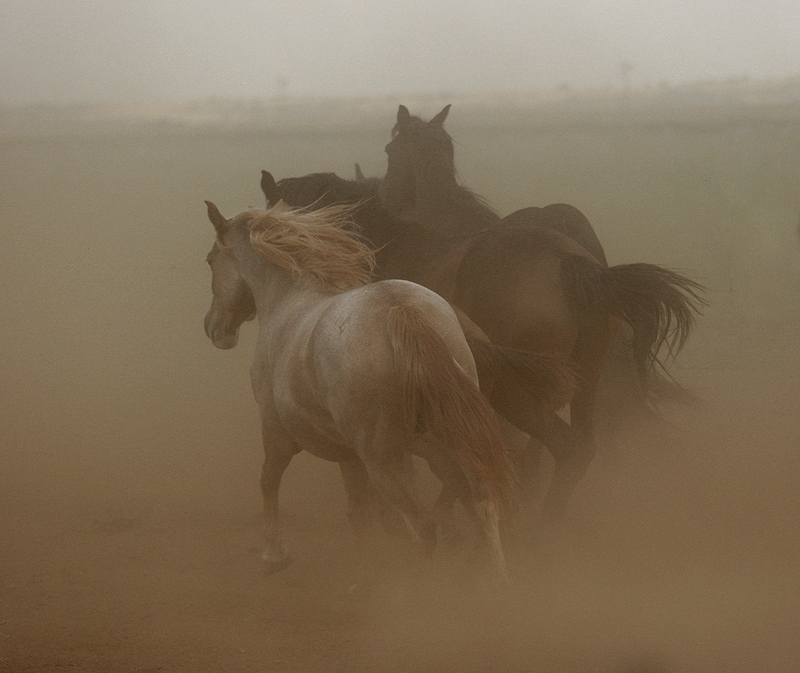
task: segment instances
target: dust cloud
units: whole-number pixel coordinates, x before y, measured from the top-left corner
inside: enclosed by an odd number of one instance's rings
[[[522,206],[567,201],[588,214],[613,263],[648,261],[678,269],[708,286],[710,306],[672,372],[698,396],[697,405],[668,409],[660,427],[631,427],[603,449],[574,497],[566,521],[550,530],[539,526],[533,505],[505,532],[515,589],[502,599],[491,594],[470,547],[442,550],[425,564],[397,540],[385,540],[384,584],[368,602],[347,595],[357,563],[337,467],[300,455],[290,467],[282,488],[283,517],[295,564],[276,576],[264,576],[259,566],[259,423],[247,380],[254,330],[246,328],[237,349],[217,352],[203,334],[202,319],[210,299],[210,274],[203,261],[213,239],[202,200],[212,198],[226,215],[260,204],[259,170],[284,177],[328,169],[349,177],[355,160],[372,176],[386,169],[382,149],[393,121],[394,102],[377,104],[370,124],[272,126],[157,124],[7,135],[0,144],[3,239],[0,348],[4,388],[0,438],[0,671],[268,671],[539,671],[574,673],[776,672],[800,669],[800,539],[799,442],[800,212],[800,110],[752,105],[744,121],[724,106],[639,113],[624,100],[557,113],[533,105],[514,116],[474,99],[403,101],[416,113],[432,117],[444,103],[455,103],[448,123],[462,180],[506,214]]]

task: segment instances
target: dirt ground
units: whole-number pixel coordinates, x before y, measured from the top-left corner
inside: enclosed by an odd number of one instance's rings
[[[673,372],[699,396],[697,406],[667,410],[663,427],[627,428],[616,445],[600,452],[561,525],[543,529],[532,506],[505,532],[514,585],[510,595],[494,595],[470,546],[439,550],[431,561],[419,560],[402,540],[383,540],[382,584],[368,600],[349,595],[357,564],[338,468],[302,455],[291,465],[282,488],[283,516],[295,563],[278,575],[266,576],[260,566],[258,419],[246,380],[253,330],[230,353],[215,352],[202,333],[201,321],[210,296],[203,259],[212,239],[201,201],[239,190],[258,206],[258,168],[275,168],[278,177],[326,168],[287,157],[293,141],[271,150],[232,134],[180,141],[124,136],[16,140],[2,145],[3,296],[0,305],[6,319],[0,343],[6,382],[0,429],[0,673],[83,671],[97,673],[325,672],[562,673],[789,673],[800,669],[800,421],[798,258],[800,251],[761,235],[759,249],[739,220],[735,242],[696,273],[711,289],[711,306]],[[695,236],[687,223],[658,258],[638,239],[620,255],[621,232],[607,236],[611,260],[669,262],[672,252],[692,248],[672,265],[701,265],[711,233]],[[695,191],[673,192],[692,209],[710,192],[721,199],[753,186],[718,157],[713,169],[698,173]],[[350,161],[382,141],[368,136],[352,151],[348,136],[325,145],[327,167],[346,175]],[[800,210],[795,193],[772,183],[773,207],[759,207],[766,217]],[[637,171],[595,139],[590,172],[605,160],[616,171]],[[619,193],[587,196],[603,229]],[[659,140],[663,160],[679,163],[669,152],[690,151]],[[651,203],[654,187],[634,182],[641,203]],[[485,166],[465,163],[475,188]],[[765,281],[778,273],[785,282],[772,292]],[[731,286],[740,266],[752,280]],[[238,172],[229,170],[237,156],[248,159]],[[747,146],[740,129],[727,139]],[[709,199],[700,211],[718,212]],[[710,141],[722,153],[725,138]],[[591,183],[582,173],[575,189]]]
[[[468,551],[444,550],[426,565],[395,542],[387,541],[385,583],[369,601],[351,597],[346,589],[354,581],[356,560],[344,513],[344,497],[335,468],[299,457],[285,483],[285,522],[296,562],[280,574],[266,577],[259,567],[259,522],[254,469],[229,490],[186,494],[178,504],[162,493],[71,492],[24,502],[13,487],[3,497],[0,603],[0,671],[336,671],[726,671],[793,671],[800,662],[800,554],[796,410],[799,382],[783,368],[766,369],[763,362],[744,362],[718,399],[726,410],[696,412],[687,431],[673,431],[672,442],[598,462],[577,497],[566,522],[554,531],[538,532],[532,515],[510,532],[509,549],[515,584],[511,597],[493,598]]]
[[[255,470],[229,491],[187,494],[179,505],[163,495],[96,493],[37,499],[25,504],[3,502],[0,596],[0,671],[353,671],[743,671],[793,671],[800,662],[800,544],[796,454],[785,460],[797,441],[794,411],[799,385],[777,368],[769,372],[748,362],[726,386],[746,393],[761,392],[760,405],[725,395],[726,413],[697,413],[690,432],[675,432],[674,444],[650,447],[653,453],[598,462],[577,497],[567,521],[555,531],[538,532],[533,517],[519,523],[508,539],[515,586],[511,597],[493,598],[468,551],[444,550],[428,565],[388,540],[384,584],[369,601],[353,598],[346,590],[355,578],[355,558],[336,469],[300,457],[285,482],[285,521],[296,562],[280,574],[266,577],[260,569]]]

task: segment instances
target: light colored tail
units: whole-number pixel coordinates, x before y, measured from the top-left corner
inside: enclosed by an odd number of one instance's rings
[[[503,445],[497,420],[487,400],[456,362],[446,343],[420,308],[408,305],[398,305],[390,309],[388,324],[395,361],[402,381],[404,413],[407,425],[412,431],[432,433],[446,448],[469,482],[476,502],[491,500],[502,513],[512,511],[515,506],[515,479]]]

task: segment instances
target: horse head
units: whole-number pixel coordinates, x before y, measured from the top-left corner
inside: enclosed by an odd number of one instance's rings
[[[397,121],[392,130],[392,140],[384,147],[388,158],[388,165],[386,175],[379,189],[380,198],[391,212],[401,215],[410,213],[417,206],[419,182],[427,180],[429,175],[446,176],[450,179],[455,179],[454,153],[453,142],[443,125],[450,109],[450,105],[445,106],[434,118],[427,122],[411,115],[405,106],[400,104],[397,115]]]
[[[224,218],[214,204],[207,201],[208,215],[215,229],[216,240],[206,259],[212,271],[212,301],[204,321],[205,332],[215,346],[221,349],[232,349],[238,342],[238,332],[242,323],[255,317],[255,303],[252,293],[237,269],[236,262],[231,250],[226,246],[225,239],[229,234],[230,222]]]

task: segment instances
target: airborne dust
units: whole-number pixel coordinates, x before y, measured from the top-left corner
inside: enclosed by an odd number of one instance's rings
[[[342,102],[332,123],[324,103],[295,110],[293,125],[238,124],[241,107],[206,124],[116,122],[93,131],[84,126],[13,128],[8,122],[0,149],[3,239],[0,347],[4,388],[0,430],[0,671],[192,671],[558,672],[571,673],[785,672],[800,669],[800,421],[800,340],[800,108],[771,106],[639,108],[622,99],[558,109],[516,101],[513,112],[474,99],[356,102],[351,116]],[[370,602],[346,594],[357,568],[337,467],[300,455],[290,467],[282,488],[283,515],[296,563],[279,575],[265,577],[258,566],[260,430],[247,379],[254,329],[247,324],[237,349],[215,351],[201,328],[210,297],[210,274],[203,261],[213,239],[202,200],[213,199],[227,216],[263,201],[257,184],[262,167],[279,178],[326,170],[352,178],[354,160],[370,175],[380,175],[397,101],[426,118],[454,102],[447,128],[455,140],[461,179],[505,214],[523,206],[565,201],[579,207],[593,222],[612,264],[643,260],[675,268],[708,286],[710,306],[672,371],[699,398],[696,406],[668,408],[664,427],[626,427],[601,453],[577,492],[563,525],[544,531],[537,524],[532,506],[508,533],[508,552],[516,584],[511,597],[492,599],[467,550],[443,550],[426,566],[397,541],[386,540],[385,585]]]

